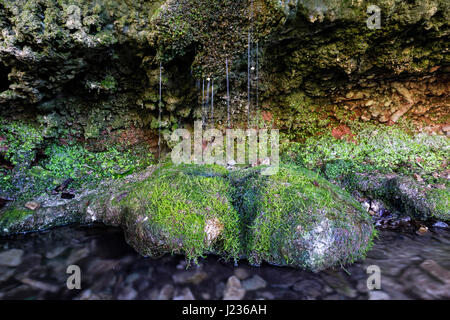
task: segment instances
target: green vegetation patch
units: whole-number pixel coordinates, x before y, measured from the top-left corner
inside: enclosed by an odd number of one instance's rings
[[[140,239],[132,240],[138,251],[146,255],[154,256],[159,254],[157,247],[163,252],[182,253],[186,255],[187,259],[196,262],[198,258],[209,252],[217,253],[229,258],[237,258],[239,251],[239,216],[233,206],[230,191],[232,187],[225,177],[226,172],[224,168],[216,166],[174,165],[168,164],[156,171],[151,178],[133,185],[132,191],[117,204],[128,214],[126,220],[132,231],[132,238],[140,237],[135,228],[140,230],[135,221],[145,221],[143,235],[150,231],[151,236]],[[156,243],[152,239],[159,239]]]
[[[107,179],[119,179],[133,173],[144,169],[150,165],[154,159],[147,145],[139,145],[124,151],[120,151],[113,146],[102,152],[94,152],[87,150],[83,145],[72,142],[63,144],[47,141],[43,138],[43,126],[28,124],[22,121],[12,121],[0,120],[0,154],[3,158],[0,169],[0,194],[18,199],[29,200],[35,196],[51,190],[69,178],[74,179],[70,186],[77,189],[86,187],[93,188],[101,181]]]
[[[9,208],[2,213],[0,215],[0,233],[6,229],[7,229],[13,224],[24,219],[29,216],[32,215],[33,211],[23,208],[24,209],[18,208],[13,206]]]
[[[433,218],[443,220],[450,221],[450,188],[446,187],[448,188],[442,189],[432,189],[427,193],[427,197],[431,204],[433,208]]]
[[[412,136],[402,129],[398,127],[378,126],[370,124],[360,125],[356,124],[352,131],[355,135],[353,142],[346,139],[338,140],[329,133],[318,137],[310,137],[303,143],[293,143],[283,146],[283,161],[305,166],[312,169],[319,168],[323,170],[327,178],[336,180],[353,172],[368,172],[376,170],[383,173],[394,172],[410,175],[415,173],[421,175],[425,178],[433,179],[431,174],[445,169],[445,161],[448,161],[448,155],[450,148],[450,140],[443,136],[432,136],[421,134]]]

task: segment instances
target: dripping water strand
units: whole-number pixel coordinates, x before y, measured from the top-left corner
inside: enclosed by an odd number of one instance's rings
[[[211,97],[211,122],[213,126],[214,124],[214,79],[212,79]]]
[[[228,59],[226,59],[226,76],[227,94],[227,116],[228,128],[231,128],[230,109],[230,100],[229,83],[229,76],[228,63]]]
[[[205,112],[206,124],[207,126],[209,118],[208,116],[209,102],[209,98],[210,86],[211,80],[208,76],[207,81],[206,99]]]
[[[251,87],[250,80],[251,82],[250,75],[251,71],[250,68],[251,58],[250,60],[251,41],[251,35],[249,31],[248,36],[248,78],[248,86],[247,91],[248,95],[247,112],[247,117],[248,115],[247,122],[247,127],[249,127],[250,117],[250,108],[251,100],[250,93]]]
[[[251,0],[250,13],[250,25],[248,35],[248,51],[247,49],[248,57],[248,87],[248,97],[247,116],[247,127],[250,128],[250,121],[251,101],[251,37],[253,26],[253,0]]]
[[[259,68],[259,44],[260,43],[256,42],[256,113],[257,117],[256,118],[256,123],[258,129],[259,127],[260,116],[259,111]]]
[[[201,102],[202,118],[202,124],[203,130],[205,126],[205,122],[204,105],[204,92],[205,88],[204,79],[202,79],[202,98]]]
[[[158,161],[160,161],[161,153],[161,123],[162,103],[162,64],[160,61],[159,83],[159,105],[158,124]]]

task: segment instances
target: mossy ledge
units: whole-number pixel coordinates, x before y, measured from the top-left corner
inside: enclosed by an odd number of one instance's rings
[[[259,264],[265,261],[272,264],[297,267],[317,271],[331,266],[348,263],[363,257],[371,245],[375,232],[369,217],[360,205],[346,193],[309,170],[294,166],[282,166],[277,174],[263,177],[260,173],[261,167],[240,170],[230,173],[222,167],[213,165],[205,166],[163,164],[112,183],[105,183],[97,190],[84,193],[75,199],[53,202],[42,200],[42,207],[33,212],[28,211],[23,214],[12,214],[22,210],[17,205],[7,208],[0,216],[0,235],[38,230],[68,223],[89,223],[95,221],[123,228],[128,243],[144,256],[156,257],[169,253],[184,254],[189,261],[196,261],[207,254],[216,254],[228,259],[248,258],[251,263]]]

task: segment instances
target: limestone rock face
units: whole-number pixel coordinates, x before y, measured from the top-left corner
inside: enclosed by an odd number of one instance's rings
[[[56,125],[73,127],[72,135],[95,142],[104,139],[113,139],[117,131],[142,129],[147,135],[157,128],[159,65],[163,65],[163,79],[162,118],[163,130],[169,130],[173,125],[201,117],[198,81],[209,77],[215,79],[217,126],[224,126],[226,119],[225,59],[228,59],[232,89],[233,123],[246,123],[247,80],[248,52],[253,70],[250,77],[252,96],[258,81],[260,105],[275,119],[278,128],[302,131],[307,130],[298,119],[302,109],[317,115],[327,113],[329,121],[334,121],[334,115],[352,111],[358,120],[384,123],[397,122],[403,118],[413,118],[418,127],[444,134],[448,118],[445,108],[445,98],[448,91],[448,71],[449,60],[445,45],[448,39],[449,4],[444,0],[413,1],[385,0],[376,2],[381,11],[381,29],[371,29],[367,27],[369,1],[291,1],[263,0],[245,1],[163,0],[126,2],[120,1],[47,1],[43,4],[36,0],[16,1],[3,0],[0,4],[0,112],[3,116],[26,113],[49,129]],[[62,129],[52,133],[54,139],[62,136]],[[246,47],[250,31],[250,50]]]

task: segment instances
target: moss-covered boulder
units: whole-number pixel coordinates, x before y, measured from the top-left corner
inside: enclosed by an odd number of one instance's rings
[[[350,188],[354,189],[366,196],[375,199],[382,199],[389,207],[392,211],[399,211],[403,214],[419,220],[439,220],[450,221],[450,189],[448,185],[442,185],[438,188],[432,186],[415,180],[411,177],[394,174],[378,174],[374,173],[370,174],[361,173],[352,175],[349,179]]]
[[[277,265],[302,267],[309,270],[318,271],[337,264],[344,264],[364,256],[371,245],[375,232],[369,217],[358,203],[346,193],[311,171],[296,166],[282,166],[277,174],[270,176],[261,175],[261,168],[254,168],[233,173],[232,178],[235,189],[236,204],[241,213],[245,250],[251,263],[258,264],[264,261]]]
[[[195,259],[208,253],[213,253],[228,257],[237,258],[239,249],[239,216],[232,204],[231,189],[230,183],[226,178],[227,171],[223,167],[213,166],[198,167],[194,166],[179,166],[167,165],[154,172],[150,178],[134,184],[128,190],[113,196],[106,207],[111,212],[115,212],[114,217],[120,216],[120,223],[126,232],[127,240],[138,252],[145,256],[157,256],[167,253],[175,253],[184,254],[190,260]],[[102,221],[107,222],[111,219],[103,216]],[[87,210],[92,212],[95,208],[91,207]]]

